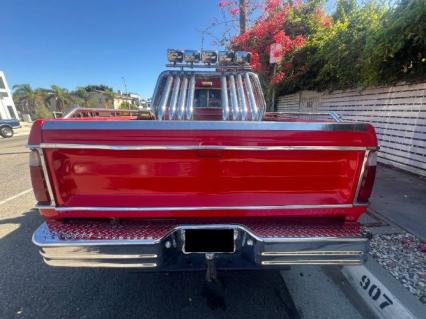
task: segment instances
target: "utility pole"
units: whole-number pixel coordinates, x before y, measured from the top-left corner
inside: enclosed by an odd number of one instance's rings
[[[127,85],[126,80],[124,76],[122,76],[122,78],[124,89],[124,95],[126,98],[128,93],[127,90]],[[129,111],[131,107],[130,108],[130,103],[128,102],[127,101],[128,105]]]
[[[239,4],[240,14],[239,18],[240,30],[240,34],[242,34],[246,32],[247,22],[247,0],[239,0]]]
[[[127,90],[127,85],[126,80],[124,76],[122,76],[122,78],[124,89],[124,93],[127,94],[128,93]]]

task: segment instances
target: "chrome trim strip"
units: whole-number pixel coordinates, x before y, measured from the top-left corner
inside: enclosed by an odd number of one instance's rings
[[[359,206],[359,204],[357,201],[358,196],[361,188],[361,184],[364,176],[367,165],[368,157],[370,153],[371,150],[368,150],[368,148],[365,152],[362,164],[360,173],[358,179],[356,191],[353,200],[353,204],[357,206]]]
[[[316,256],[320,255],[325,256],[356,255],[362,255],[365,253],[362,251],[319,251],[312,250],[314,251],[299,251],[277,252],[263,252],[262,251],[261,256],[293,256]]]
[[[100,267],[105,268],[152,268],[157,267],[157,263],[137,263],[133,264],[129,263],[109,263],[101,261],[95,262],[97,261],[88,261],[76,260],[72,261],[68,260],[53,260],[42,258],[47,265],[55,267],[55,266],[59,267],[63,266],[70,267],[83,267],[96,268]]]
[[[221,92],[222,112],[222,119],[226,121],[227,120],[229,119],[229,105],[228,96],[227,79],[225,75],[222,75],[221,78]]]
[[[87,121],[74,121],[48,120],[43,125],[43,130],[182,130],[186,131],[193,130],[245,130],[250,131],[254,130],[275,131],[367,131],[369,125],[365,123],[342,123],[330,122],[324,123],[302,122],[285,122],[263,121],[160,121],[156,120],[142,121],[133,120],[121,121],[122,120],[112,121],[93,120]],[[180,98],[179,106],[184,108],[184,102]],[[185,77],[181,85],[188,82]],[[231,102],[237,97],[231,95]],[[182,87],[181,92],[187,92]],[[231,82],[231,94],[232,92],[232,80]],[[186,99],[186,96],[182,98]]]
[[[55,206],[55,198],[53,193],[53,189],[51,185],[51,183],[47,169],[46,163],[44,155],[44,152],[42,148],[36,148],[36,149],[39,154],[41,165],[42,170],[43,174],[45,180],[48,193],[50,198],[51,204],[51,205]]]
[[[279,151],[283,150],[294,151],[321,151],[325,150],[334,151],[361,151],[376,150],[376,148],[352,146],[250,146],[216,145],[111,145],[89,144],[79,144],[57,143],[42,143],[39,145],[29,145],[30,148],[37,148],[48,149],[52,148],[69,149],[101,149],[121,151],[132,150],[230,150],[253,151]]]
[[[99,259],[154,259],[158,258],[158,254],[104,254],[95,252],[79,253],[68,253],[64,252],[60,253],[51,252],[51,253],[40,251],[40,255],[45,258],[52,259],[52,258],[65,260],[72,259],[90,259],[94,260]]]
[[[195,211],[218,210],[275,210],[298,209],[342,208],[353,208],[352,204],[306,205],[287,205],[265,206],[198,206],[170,207],[165,206],[163,207],[95,207],[91,206],[83,207],[85,206],[67,207],[57,207],[50,205],[40,205],[36,204],[35,208],[40,209],[54,209],[59,212],[76,211],[106,211],[110,212],[119,211]]]
[[[139,111],[139,110],[119,109],[110,109],[91,107],[86,107],[76,106],[67,113],[63,118],[72,118],[76,113],[87,112],[93,112],[112,113],[134,113],[136,116]]]
[[[312,260],[306,259],[308,260],[298,260],[286,261],[272,260],[262,261],[261,264],[266,266],[283,265],[301,265],[299,264],[308,265],[359,265],[363,263],[362,261],[358,260],[349,260],[351,259],[343,260],[337,260],[332,259],[328,260]]]

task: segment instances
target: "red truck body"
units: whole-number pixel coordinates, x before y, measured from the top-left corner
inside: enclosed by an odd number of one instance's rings
[[[366,210],[374,178],[377,141],[374,129],[370,124],[337,122],[333,120],[301,120],[275,113],[265,113],[262,121],[216,121],[222,111],[208,108],[194,111],[193,116],[200,119],[211,116],[211,121],[184,120],[180,121],[142,120],[133,115],[121,116],[39,120],[34,123],[28,142],[32,152],[30,161],[32,181],[40,212],[47,220],[35,234],[33,239],[47,263],[54,266],[106,267],[131,267],[169,270],[180,265],[181,259],[217,256],[219,264],[226,259],[239,257],[239,267],[280,267],[291,264],[358,264],[366,258],[366,239],[361,235],[357,220]],[[222,244],[228,230],[233,232],[233,245]],[[210,244],[210,236],[219,244]]]

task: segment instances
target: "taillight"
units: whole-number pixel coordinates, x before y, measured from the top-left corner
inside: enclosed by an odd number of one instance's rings
[[[34,194],[37,201],[42,204],[47,204],[51,202],[50,198],[46,184],[41,163],[39,152],[36,150],[31,150],[29,158],[29,162],[31,178]]]
[[[360,185],[360,186],[357,198],[357,203],[368,203],[368,201],[372,192],[373,187],[376,173],[377,159],[377,155],[375,151],[371,151],[368,155]]]

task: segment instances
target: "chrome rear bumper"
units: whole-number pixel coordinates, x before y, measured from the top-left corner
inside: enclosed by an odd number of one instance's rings
[[[107,221],[80,221],[66,223],[58,222],[43,223],[33,235],[33,243],[38,246],[45,262],[50,266],[83,267],[133,268],[156,270],[181,270],[205,268],[204,254],[196,253],[187,254],[183,252],[185,238],[184,233],[186,229],[205,229],[209,228],[224,229],[233,229],[235,236],[235,253],[214,253],[218,268],[230,269],[235,268],[284,268],[289,265],[309,264],[314,265],[357,265],[363,263],[367,258],[368,239],[362,236],[357,223],[321,221],[304,222],[264,221],[209,221],[184,223],[175,221],[119,222],[112,223]]]

